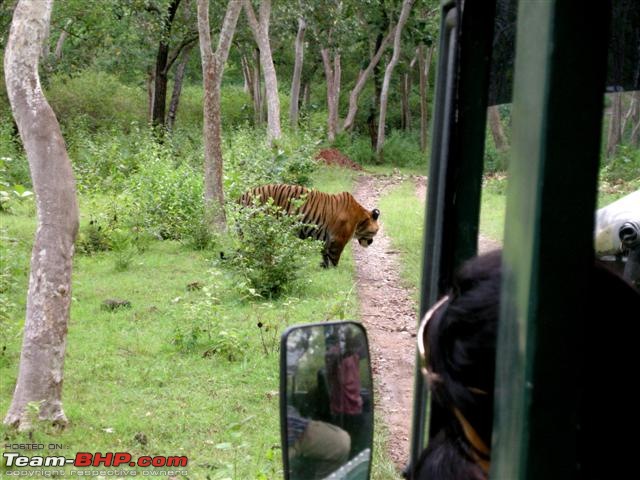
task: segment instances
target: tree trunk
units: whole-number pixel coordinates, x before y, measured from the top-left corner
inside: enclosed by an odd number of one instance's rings
[[[640,146],[640,91],[633,92],[635,105],[636,107],[634,111],[631,116],[632,123],[631,132],[629,140],[630,144],[636,147]]]
[[[58,38],[54,52],[55,59],[58,63],[62,59],[63,53],[63,46],[65,41],[68,36],[68,30],[74,20],[70,19],[65,23],[65,27],[62,30]]]
[[[261,82],[262,75],[260,65],[260,49],[257,47],[254,51],[254,69],[253,73],[254,83],[254,115],[255,125],[261,125],[265,122],[264,107]]]
[[[270,141],[281,138],[280,117],[280,104],[278,94],[277,78],[272,56],[269,38],[269,25],[271,9],[271,0],[262,0],[259,11],[259,17],[257,19],[250,0],[243,0],[244,8],[252,31],[256,42],[260,50],[260,62],[263,72],[265,84],[265,91],[267,106],[267,136]]]
[[[292,127],[296,128],[298,123],[299,109],[299,100],[304,48],[304,35],[306,27],[305,19],[299,17],[298,22],[298,31],[295,42],[295,59],[291,90],[290,111],[290,122]]]
[[[243,75],[244,82],[243,87],[244,92],[249,94],[253,100],[253,81],[251,76],[251,72],[249,68],[249,64],[246,55],[243,54],[241,58],[241,64]]]
[[[167,17],[164,22],[161,39],[159,43],[156,59],[152,117],[152,125],[157,126],[164,126],[165,119],[168,71],[167,67],[169,55],[169,40],[168,38],[176,12],[181,0],[171,0]]]
[[[242,5],[241,0],[230,0],[228,4],[220,33],[217,50],[213,53],[211,45],[209,17],[208,10],[209,0],[197,0],[197,12],[200,49],[202,62],[204,95],[203,104],[203,111],[204,123],[203,127],[204,147],[204,196],[207,219],[213,227],[222,232],[226,227],[226,221],[224,209],[223,176],[223,162],[221,144],[221,122],[220,99],[222,76],[239,15]]]
[[[303,99],[302,102],[305,107],[308,107],[310,103],[310,81],[306,81],[304,85],[303,90],[303,96],[302,94]]]
[[[38,224],[32,252],[25,326],[18,377],[11,405],[3,423],[25,430],[31,429],[28,404],[35,401],[39,406],[38,419],[51,421],[64,426],[67,422],[62,403],[63,371],[67,328],[71,298],[71,276],[74,245],[79,219],[73,172],[57,119],[42,91],[38,74],[38,59],[48,31],[53,0],[32,1],[21,0],[15,9],[4,60],[6,87],[12,109],[27,155],[36,198]]]
[[[390,83],[392,73],[399,59],[401,47],[401,34],[408,18],[412,7],[415,0],[403,0],[401,12],[395,32],[394,39],[394,48],[392,57],[386,69],[380,96],[380,113],[378,127],[378,132],[376,149],[376,153],[381,157],[385,138],[385,129],[386,115],[388,100],[388,94]]]
[[[151,122],[153,114],[154,94],[154,86],[155,82],[154,77],[154,72],[153,68],[149,68],[147,72],[147,77],[146,81],[147,89],[147,101],[148,99],[147,108],[147,118],[148,122]]]
[[[621,141],[622,98],[622,93],[618,92],[612,94],[612,104],[610,120],[608,134],[607,149],[606,153],[608,158],[612,157],[615,153],[617,148]]]
[[[409,97],[410,81],[409,74],[405,71],[402,76],[401,87],[401,129],[407,131],[410,127]]]
[[[190,54],[194,44],[193,44],[183,50],[182,58],[179,64],[178,64],[174,78],[174,84],[168,113],[166,122],[168,131],[173,131],[179,103],[186,67],[189,60]]]
[[[421,116],[420,129],[420,148],[422,152],[426,152],[428,144],[428,102],[427,98],[429,86],[429,73],[434,47],[430,47],[425,57],[425,44],[420,44],[418,53],[419,71],[420,107]]]
[[[488,117],[490,128],[496,149],[501,152],[508,148],[508,142],[503,130],[499,111],[498,106],[494,105],[488,107]]]
[[[328,138],[329,142],[335,141],[338,127],[339,117],[339,101],[340,91],[341,73],[340,54],[336,52],[333,59],[333,66],[329,55],[329,51],[326,47],[321,50],[327,86],[328,122]]]
[[[358,99],[367,81],[378,64],[393,34],[394,30],[393,27],[390,32],[376,45],[376,51],[369,64],[366,69],[360,72],[356,83],[349,96],[349,109],[342,128],[345,130],[350,131],[353,129],[358,108]]]

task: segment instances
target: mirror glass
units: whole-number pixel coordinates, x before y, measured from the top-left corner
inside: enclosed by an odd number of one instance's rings
[[[285,478],[292,480],[336,479],[367,480],[370,471],[373,431],[373,391],[367,338],[363,326],[352,322],[338,322],[292,327],[283,334],[281,346],[281,419]]]

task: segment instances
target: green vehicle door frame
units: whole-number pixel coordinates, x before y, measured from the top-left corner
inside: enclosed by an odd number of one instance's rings
[[[587,271],[593,260],[592,234],[596,202],[603,101],[607,62],[607,28],[611,12],[611,2],[581,3],[578,13],[573,2],[551,0],[547,2],[519,2],[513,110],[513,153],[510,164],[505,226],[503,298],[498,341],[494,435],[491,478],[565,478],[576,470],[574,399],[577,391],[575,353],[580,344],[580,311]],[[456,266],[476,254],[490,61],[494,26],[495,2],[442,1],[441,39],[424,239],[420,318],[446,289]],[[410,465],[414,465],[423,448],[427,419],[424,380],[416,372]],[[437,429],[438,411],[432,411],[430,432]]]

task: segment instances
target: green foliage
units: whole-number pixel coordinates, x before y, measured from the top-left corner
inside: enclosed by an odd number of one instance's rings
[[[130,207],[125,214],[125,223],[134,224],[164,239],[186,239],[199,236],[202,228],[201,220],[204,216],[203,189],[203,182],[201,174],[188,164],[176,164],[164,154],[149,160],[126,182],[127,196]]]
[[[489,173],[502,172],[506,171],[508,167],[509,155],[509,151],[500,151],[496,149],[492,134],[488,126],[485,135],[484,166],[485,172]]]
[[[123,271],[128,270],[133,259],[136,253],[136,250],[132,239],[129,233],[121,229],[115,229],[111,236],[111,245],[115,255],[114,263],[116,271]]]
[[[13,184],[9,180],[10,176],[8,166],[14,161],[9,157],[0,157],[0,212],[9,212],[14,204],[34,196],[32,192],[20,184]]]
[[[220,106],[224,129],[229,129],[249,125],[253,119],[253,115],[251,99],[250,95],[243,90],[242,86],[238,85],[225,85],[221,92]],[[183,87],[176,119],[176,126],[180,129],[191,129],[195,127],[201,130],[203,122],[203,93],[202,84],[197,84],[193,85],[186,85]]]
[[[410,132],[399,130],[393,130],[385,141],[383,149],[383,163],[387,165],[392,165],[398,167],[406,167],[423,165],[427,165],[427,154],[420,151],[419,144],[419,140],[416,132]]]
[[[204,349],[201,356],[206,357],[216,356],[231,361],[236,361],[243,358],[247,347],[245,334],[236,327],[229,324],[226,316],[220,307],[220,300],[216,296],[216,282],[211,286],[206,286],[202,289],[203,297],[188,307],[189,321],[180,324],[174,328],[172,342],[181,352],[186,353]],[[217,275],[213,274],[214,283]]]
[[[620,183],[626,181],[633,182],[640,187],[640,148],[635,148],[629,145],[619,145],[616,150],[616,154],[603,166],[601,173],[601,179],[610,183]]]
[[[4,355],[4,351],[7,343],[12,335],[16,334],[18,323],[15,317],[17,312],[16,309],[17,305],[14,296],[19,286],[26,277],[27,257],[22,253],[17,239],[10,237],[6,228],[0,228],[0,286],[0,358]]]
[[[258,295],[269,298],[278,296],[291,289],[305,274],[305,267],[318,261],[321,244],[315,240],[298,238],[297,232],[304,224],[296,216],[282,214],[280,208],[274,205],[271,199],[267,203],[250,207],[235,209],[233,216],[236,232],[234,253],[230,262],[241,276],[245,278]]]
[[[316,165],[313,159],[315,145],[310,135],[303,132],[297,134],[287,133],[271,147],[266,143],[263,131],[247,128],[241,128],[230,133],[224,140],[225,173],[224,184],[226,194],[230,198],[237,198],[248,189],[265,183],[288,183],[304,185],[308,186],[311,182],[311,175]]]
[[[343,132],[337,136],[334,146],[340,150],[351,159],[358,164],[365,165],[374,163],[375,159],[375,153],[371,146],[371,142],[369,137],[361,135],[351,135],[345,132]]]
[[[111,230],[111,226],[103,223],[102,221],[95,218],[92,218],[86,226],[81,228],[77,238],[76,243],[79,252],[89,255],[101,252],[111,250],[111,243],[109,231]]]
[[[146,122],[146,94],[142,89],[123,84],[116,76],[104,72],[91,70],[84,70],[73,76],[54,75],[50,80],[46,95],[57,117],[64,126],[68,126],[72,122],[80,122],[91,131],[107,127],[120,131],[129,129],[131,124],[138,123],[142,124]]]

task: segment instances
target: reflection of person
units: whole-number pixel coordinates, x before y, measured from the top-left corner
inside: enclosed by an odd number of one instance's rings
[[[324,478],[347,462],[351,444],[351,440],[349,434],[335,425],[302,417],[293,406],[288,406],[287,411],[287,435],[288,455],[291,462],[290,469],[301,472],[305,479],[317,479]],[[292,478],[304,478],[300,477],[292,475]]]
[[[357,335],[350,329],[346,331],[344,352],[341,352],[339,341],[328,347],[325,359],[330,401],[330,407],[333,423],[340,425],[348,431],[352,438],[352,447],[351,456],[358,453],[363,445],[362,440],[367,440],[360,437],[367,432],[364,424],[363,411],[363,399],[361,395],[360,362],[361,346]]]
[[[499,250],[468,261],[455,276],[451,292],[437,303],[423,318],[418,334],[418,342],[423,372],[429,381],[438,428],[419,460],[411,478],[418,480],[434,479],[445,480],[484,480],[488,478],[493,417],[496,342],[501,280],[501,256]],[[590,273],[589,291],[585,296],[584,325],[572,340],[581,364],[589,366],[575,378],[582,390],[576,402],[576,445],[567,448],[575,448],[582,470],[579,474],[567,473],[567,477],[584,479],[619,478],[610,471],[620,462],[628,467],[633,458],[634,444],[623,441],[620,432],[632,414],[624,406],[624,399],[614,393],[616,387],[626,385],[634,376],[635,336],[622,333],[631,329],[627,320],[638,320],[640,297],[623,279],[596,265]]]

